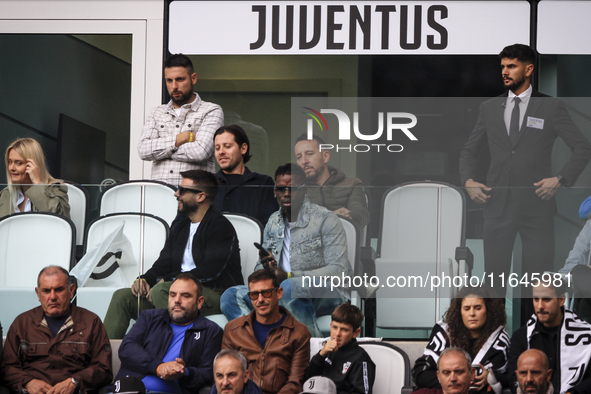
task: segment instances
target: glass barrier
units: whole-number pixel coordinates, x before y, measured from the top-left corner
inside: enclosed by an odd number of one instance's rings
[[[493,188],[487,192],[491,197],[504,196],[520,208],[503,220],[488,217],[486,204],[475,204],[465,189],[441,182],[428,181],[389,186],[317,186],[302,183],[295,176],[292,183],[278,182],[277,186],[240,186],[218,191],[225,197],[227,211],[229,202],[248,209],[241,196],[258,195],[263,197],[246,199],[257,210],[266,195],[272,213],[269,219],[259,208],[257,218],[246,219],[243,212],[225,214],[237,232],[242,267],[236,284],[246,283],[249,274],[258,266],[261,253],[255,244],[274,255],[262,262],[286,277],[282,286],[291,288],[290,297],[322,298],[336,304],[348,299],[365,310],[366,329],[388,338],[427,338],[432,326],[444,315],[452,300],[463,287],[491,286],[490,296],[504,298],[510,332],[519,327],[532,312],[532,288],[546,285],[567,292],[567,304],[576,307],[574,300],[584,295],[584,286],[577,285],[577,278],[585,278],[589,257],[589,238],[587,220],[591,211],[591,187],[561,187],[550,200],[539,198],[540,188]],[[131,286],[138,275],[146,272],[159,257],[174,220],[195,212],[184,209],[187,201],[214,191],[177,191],[171,186],[129,182],[115,186],[85,185],[67,185],[68,207],[73,230],[71,240],[66,239],[59,224],[32,221],[20,224],[12,220],[20,215],[4,216],[0,222],[0,262],[3,274],[0,279],[0,291],[11,301],[2,308],[0,321],[7,328],[17,314],[39,305],[34,292],[37,275],[43,266],[60,264],[75,273],[79,287],[75,302],[105,318],[112,297],[117,289]],[[556,206],[556,213],[546,217],[524,215],[523,211],[535,198]],[[283,217],[296,212],[290,219],[290,258],[286,259],[283,241],[285,224]],[[5,190],[0,197],[0,209],[10,203]],[[139,309],[153,306],[141,298]],[[501,225],[500,241],[495,234],[495,225]],[[568,276],[573,267],[577,267],[576,275]],[[223,285],[214,285],[215,290],[221,293]],[[346,208],[340,201],[354,201]],[[326,204],[327,209],[309,201]],[[57,195],[47,192],[45,199]],[[176,214],[179,207],[185,214]],[[35,204],[37,196],[30,199]]]

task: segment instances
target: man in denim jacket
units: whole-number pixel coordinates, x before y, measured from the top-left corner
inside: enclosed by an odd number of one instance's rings
[[[351,276],[352,272],[347,256],[346,234],[337,215],[325,208],[309,202],[306,196],[305,175],[299,166],[289,163],[278,168],[275,174],[275,194],[281,209],[271,215],[264,231],[261,258],[255,269],[267,268],[273,270],[281,283],[284,293],[281,303],[302,323],[308,327],[312,335],[316,337],[322,336],[316,321],[317,316],[331,314],[334,309],[348,299],[349,293],[345,287],[331,287],[331,277],[338,277],[342,283],[343,276]],[[229,289],[222,295],[221,308],[225,316],[230,320],[249,313],[253,308],[247,293],[249,289],[245,286],[236,286]]]

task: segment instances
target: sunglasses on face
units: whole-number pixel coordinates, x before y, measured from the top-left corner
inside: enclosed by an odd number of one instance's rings
[[[296,186],[294,185],[290,185],[292,186],[275,186],[275,191],[278,193],[285,193],[287,189],[290,193],[295,192],[297,192],[303,189],[304,187],[304,185],[300,185]]]
[[[263,291],[254,291],[246,293],[248,294],[248,295],[251,299],[253,301],[257,300],[259,298],[259,294],[262,294],[264,298],[270,298],[272,295],[273,291],[277,290],[278,288],[279,287],[274,287],[274,288],[262,290]]]
[[[203,191],[201,190],[189,188],[188,188],[180,186],[178,188],[179,195],[181,195],[181,196],[188,192],[196,194],[203,193]]]

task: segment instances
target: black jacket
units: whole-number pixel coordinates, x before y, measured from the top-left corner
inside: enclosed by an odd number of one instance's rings
[[[544,217],[553,216],[556,212],[556,199],[544,200],[536,195],[533,183],[553,176],[562,175],[567,185],[573,185],[591,158],[591,145],[572,120],[565,105],[561,100],[533,91],[524,117],[519,139],[515,145],[511,142],[503,119],[507,93],[503,96],[494,98],[481,104],[478,121],[461,152],[460,159],[460,174],[462,186],[470,179],[481,182],[492,188],[491,198],[484,206],[484,218],[497,218],[507,209],[506,204],[509,187],[514,198],[510,200],[519,205],[516,211],[521,215],[531,217]],[[557,137],[561,138],[573,152],[568,160],[558,172],[553,171],[551,162],[554,143]],[[479,156],[479,148],[487,141],[491,158],[486,180],[476,179]],[[528,124],[528,118],[543,120],[539,129]]]
[[[538,321],[529,344],[527,338],[527,326],[521,327],[515,331],[512,337],[508,355],[508,365],[507,370],[510,387],[513,394],[517,393],[517,380],[515,372],[519,356],[525,351],[529,349],[537,349],[545,353],[549,359],[549,366],[552,371],[552,375],[551,382],[554,388],[555,393],[561,393],[561,376],[559,342],[560,331],[562,324],[556,332],[549,331]],[[585,393],[591,393],[591,368],[587,368],[583,380],[571,389],[580,394]]]
[[[256,218],[265,226],[270,215],[274,212],[278,210],[278,205],[274,195],[274,182],[271,177],[251,171],[246,167],[245,171],[236,184],[229,184],[225,174],[221,170],[216,173],[216,177],[220,180],[220,188],[214,202],[214,207],[217,211],[244,214]]]
[[[173,334],[168,309],[152,309],[142,311],[137,321],[123,340],[119,349],[119,357],[121,361],[121,367],[116,379],[126,376],[133,376],[142,379],[147,375],[156,375],[156,370],[168,350]],[[213,361],[216,355],[221,349],[223,330],[216,324],[199,314],[192,327],[185,332],[185,338],[182,344],[179,357],[183,359],[189,374],[177,380],[184,393],[196,393],[202,387],[213,382]]]
[[[203,285],[218,290],[224,290],[230,287],[243,284],[243,278],[241,270],[239,248],[237,236],[232,224],[220,213],[210,207],[206,213],[197,230],[193,239],[193,257],[196,267],[189,272],[200,280]],[[158,259],[148,271],[142,276],[152,288],[157,282],[159,277],[163,277],[165,281],[170,281],[182,272],[181,269],[184,252],[190,232],[190,220],[187,216],[179,215],[173,223],[170,234]]]
[[[336,384],[338,394],[371,394],[373,385],[375,380],[375,365],[365,350],[360,347],[355,338],[349,343],[326,357],[322,357],[319,353],[312,358],[305,374],[304,381],[314,376],[323,376],[331,379]]]

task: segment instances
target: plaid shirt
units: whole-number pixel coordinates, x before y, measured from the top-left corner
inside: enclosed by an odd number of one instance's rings
[[[223,125],[223,111],[219,105],[201,100],[198,94],[194,93],[196,100],[181,107],[180,115],[177,117],[172,101],[165,105],[161,105],[153,109],[148,117],[144,126],[138,147],[138,152],[141,160],[152,161],[151,179],[165,182],[176,186],[180,185],[182,178],[179,172],[195,169],[201,169],[214,172],[215,168],[213,153],[214,149],[214,143],[213,136],[216,130]],[[195,134],[195,141],[175,147],[176,135],[189,130]]]

